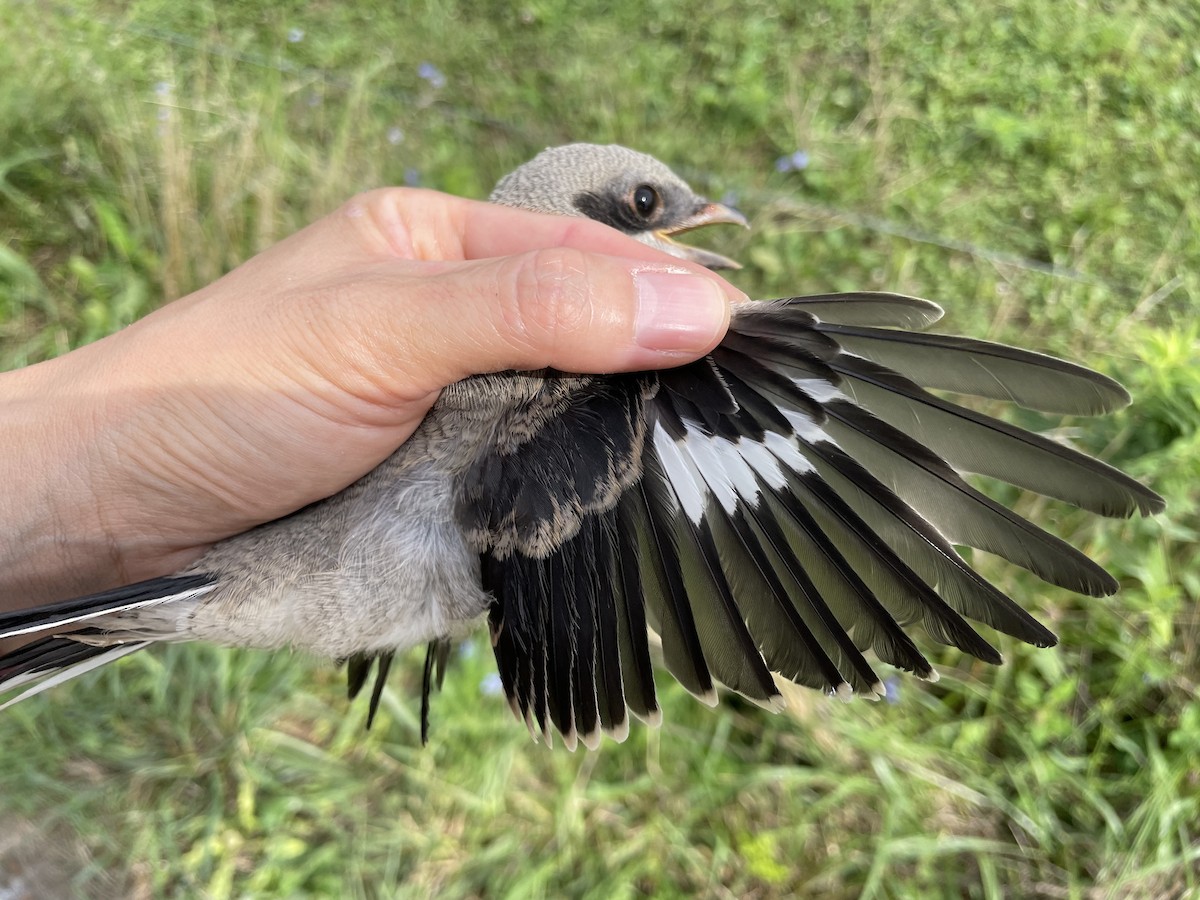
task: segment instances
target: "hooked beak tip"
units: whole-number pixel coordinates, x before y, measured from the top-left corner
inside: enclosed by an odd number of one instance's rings
[[[658,230],[655,234],[660,246],[671,254],[711,269],[739,269],[743,267],[737,261],[718,253],[694,246],[677,243],[672,238],[676,235],[700,228],[718,224],[735,224],[749,229],[750,224],[744,214],[732,207],[718,203],[706,203],[690,216],[673,226]]]

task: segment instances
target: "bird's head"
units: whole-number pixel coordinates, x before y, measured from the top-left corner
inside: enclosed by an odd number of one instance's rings
[[[615,228],[648,245],[685,260],[713,268],[741,268],[737,262],[714,252],[675,242],[672,236],[711,224],[727,223],[749,226],[741,212],[699,196],[664,164],[648,155],[621,146],[577,143],[547,149],[500,180],[489,198],[492,202],[539,212],[591,218]]]

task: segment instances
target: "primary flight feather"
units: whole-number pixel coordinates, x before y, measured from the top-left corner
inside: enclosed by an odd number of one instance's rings
[[[1055,584],[1091,596],[1111,594],[1117,583],[1085,555],[973,488],[963,474],[983,474],[1111,517],[1159,511],[1163,500],[1117,470],[1066,446],[960,405],[931,390],[979,396],[1052,413],[1090,415],[1111,412],[1130,400],[1118,383],[1077,365],[1014,347],[917,331],[942,315],[935,303],[892,294],[854,293],[791,298],[738,306],[725,339],[707,357],[672,370],[617,375],[511,372],[472,377],[447,388],[416,432],[386,461],[340,494],[224,541],[180,574],[0,616],[0,637],[29,636],[34,641],[0,659],[0,692],[26,686],[10,703],[157,641],[206,640],[233,646],[304,649],[346,662],[351,695],[361,690],[377,662],[371,717],[394,653],[428,642],[425,695],[444,669],[449,642],[486,616],[503,689],[514,712],[535,733],[594,746],[602,733],[625,736],[629,714],[658,721],[648,634],[659,636],[666,668],[694,695],[714,703],[718,683],[770,708],[779,706],[778,678],[830,692],[878,694],[883,690],[871,658],[927,678],[934,672],[906,629],[918,624],[931,638],[996,664],[1001,657],[968,619],[1042,647],[1055,643],[1053,634],[977,573],[954,545],[995,553]],[[623,147],[577,144],[549,149],[500,181],[491,200],[542,212],[591,217],[677,256],[713,267],[737,265],[719,254],[674,242],[672,235],[708,224],[746,222],[736,211],[701,198],[659,161]]]

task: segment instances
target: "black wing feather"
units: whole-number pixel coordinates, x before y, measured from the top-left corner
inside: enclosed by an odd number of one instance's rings
[[[677,499],[670,492],[666,478],[657,459],[648,454],[640,491],[630,491],[622,503],[623,509],[627,504],[633,508],[625,518],[635,518],[639,532],[643,572],[655,586],[646,596],[648,622],[661,637],[664,659],[667,669],[689,692],[708,703],[716,702],[711,672],[705,659],[693,612],[685,586],[673,523],[680,515]]]
[[[911,438],[916,439],[958,470],[994,477],[1023,488],[1064,501],[1104,516],[1127,516],[1136,511],[1146,514],[1161,511],[1161,498],[1112,466],[1037,434],[931,394],[904,376],[864,358],[844,355],[830,365],[846,379],[855,400]]]
[[[571,742],[603,730],[623,736],[627,710],[654,722],[659,714],[645,631],[660,635],[666,668],[692,693],[712,703],[716,680],[770,706],[778,697],[772,673],[826,690],[878,691],[878,678],[863,652],[927,678],[934,672],[904,627],[919,624],[935,639],[995,664],[1001,657],[965,620],[972,618],[1037,646],[1054,644],[1054,635],[972,569],[952,541],[998,553],[1054,582],[1091,595],[1108,592],[1115,584],[1097,565],[964,482],[963,471],[989,475],[1107,514],[1157,511],[1162,500],[1135,481],[1085,455],[929,392],[929,388],[1007,400],[1038,409],[1070,413],[1108,411],[1128,399],[1116,382],[1067,362],[986,342],[905,331],[941,316],[936,304],[894,295],[864,293],[796,298],[738,307],[726,340],[704,360],[661,373],[591,379],[575,394],[553,385],[555,419],[516,452],[483,453],[463,498],[487,494],[482,513],[464,517],[483,557],[484,586],[494,594],[492,633],[502,683],[516,714],[546,733],[551,725]],[[518,510],[516,531],[537,529],[565,501],[580,511],[579,522],[553,535],[546,548],[505,532]],[[589,491],[589,483],[601,470],[618,491]],[[555,447],[528,459],[542,441]]]

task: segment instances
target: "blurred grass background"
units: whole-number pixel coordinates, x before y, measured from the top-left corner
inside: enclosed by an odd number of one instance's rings
[[[545,146],[575,140],[623,143],[658,155],[713,198],[735,201],[755,222],[749,234],[705,234],[703,241],[748,263],[735,280],[762,297],[837,289],[890,289],[934,298],[949,309],[942,328],[1065,354],[1119,377],[1136,396],[1132,411],[1060,432],[1147,480],[1169,499],[1169,512],[1151,521],[1098,522],[1028,497],[1018,505],[1108,567],[1124,584],[1114,599],[1081,600],[985,559],[985,571],[1062,635],[1057,649],[1036,651],[1001,640],[1008,664],[995,670],[929,646],[944,676],[937,686],[896,679],[890,703],[843,705],[815,695],[778,718],[729,698],[711,713],[663,681],[665,725],[588,755],[535,747],[496,694],[486,640],[465,644],[435,705],[431,745],[417,746],[418,657],[394,674],[381,719],[365,734],[363,705],[347,705],[339,671],[308,659],[190,647],[144,653],[0,716],[0,884],[11,897],[474,897],[688,895],[727,897],[1183,897],[1200,895],[1200,706],[1197,702],[1200,574],[1194,559],[1200,462],[1200,104],[1200,7],[1147,0],[1065,3],[811,2],[786,11],[761,2],[445,2],[387,6],[322,3],[0,2],[0,366],[23,366],[99,337],[213,278],[362,189],[401,182],[483,197],[498,177]]]

